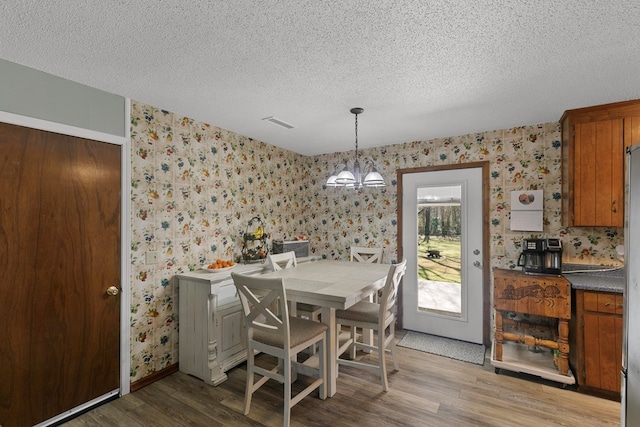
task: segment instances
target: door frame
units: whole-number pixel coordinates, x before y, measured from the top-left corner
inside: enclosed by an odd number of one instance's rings
[[[125,98],[125,122],[124,137],[99,132],[21,115],[0,111],[0,122],[97,141],[121,146],[121,249],[120,281],[121,285],[120,300],[120,377],[119,395],[123,396],[130,393],[130,318],[131,282],[130,277],[131,239],[130,198],[131,190],[130,167],[131,163],[130,134],[130,98]],[[72,414],[80,412],[100,402],[96,399],[62,414],[65,418]],[[112,397],[105,395],[103,401]],[[47,421],[54,421],[58,417],[54,418]]]
[[[482,200],[482,217],[483,239],[482,245],[483,287],[483,343],[485,347],[490,347],[490,288],[490,252],[489,207],[489,185],[490,161],[473,162],[446,165],[430,166],[401,169],[397,169],[397,216],[398,220],[397,231],[397,251],[399,260],[403,259],[403,202],[403,175],[408,174],[472,168],[482,168],[482,187],[483,191]],[[398,300],[397,307],[398,311],[397,320],[397,325],[399,329],[403,329],[403,293],[398,291]]]

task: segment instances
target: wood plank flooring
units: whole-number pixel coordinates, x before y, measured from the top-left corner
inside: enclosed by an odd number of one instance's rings
[[[620,403],[579,393],[571,389],[563,389],[559,384],[504,371],[497,375],[487,356],[484,367],[397,346],[401,371],[392,372],[392,363],[388,361],[390,392],[383,392],[378,378],[371,373],[341,366],[335,396],[324,401],[318,399],[316,394],[307,397],[292,409],[292,426],[563,426],[597,427],[620,425]],[[98,426],[282,426],[282,385],[271,380],[254,394],[249,415],[245,417],[242,413],[246,373],[245,364],[228,371],[229,379],[215,388],[198,379],[179,372],[123,397],[98,407],[62,425],[69,427]]]

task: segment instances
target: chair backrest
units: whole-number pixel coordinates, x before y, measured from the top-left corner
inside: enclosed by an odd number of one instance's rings
[[[381,247],[378,248],[374,247],[361,247],[351,246],[351,255],[350,259],[351,261],[375,263],[381,263],[382,258],[383,248]]]
[[[254,332],[282,335],[282,340],[285,349],[289,348],[290,340],[290,329],[286,295],[283,278],[262,278],[258,276],[250,276],[232,272],[231,276],[238,291],[246,323],[247,332],[249,340],[253,340]],[[278,316],[278,313],[283,313],[283,316]]]
[[[269,263],[273,271],[278,271],[280,270],[297,266],[297,262],[294,250],[280,254],[269,254],[268,257]]]
[[[405,274],[407,261],[404,259],[400,263],[391,265],[386,281],[380,301],[380,319],[384,319],[388,311],[392,310],[395,315],[395,307],[397,299],[398,287],[402,278]]]

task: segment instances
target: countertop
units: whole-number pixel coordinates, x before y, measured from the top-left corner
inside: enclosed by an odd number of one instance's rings
[[[624,268],[596,266],[592,265],[568,264],[563,264],[563,275],[571,284],[573,289],[589,290],[596,291],[606,292],[623,293],[624,287]]]
[[[264,262],[260,262],[245,264],[241,262],[236,264],[234,268],[217,272],[214,270],[207,270],[199,269],[192,271],[180,273],[176,275],[179,278],[194,279],[207,283],[212,283],[221,282],[230,278],[232,271],[244,274],[259,274],[271,271],[268,261],[265,260]],[[309,256],[307,257],[301,257],[297,258],[297,263],[299,264],[307,262],[318,261],[322,259],[317,256]]]

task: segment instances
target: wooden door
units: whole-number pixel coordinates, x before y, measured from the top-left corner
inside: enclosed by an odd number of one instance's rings
[[[120,288],[121,146],[4,124],[0,125],[0,310],[0,425],[5,427],[34,425],[119,388],[119,368],[120,296],[106,296],[108,286]]]

